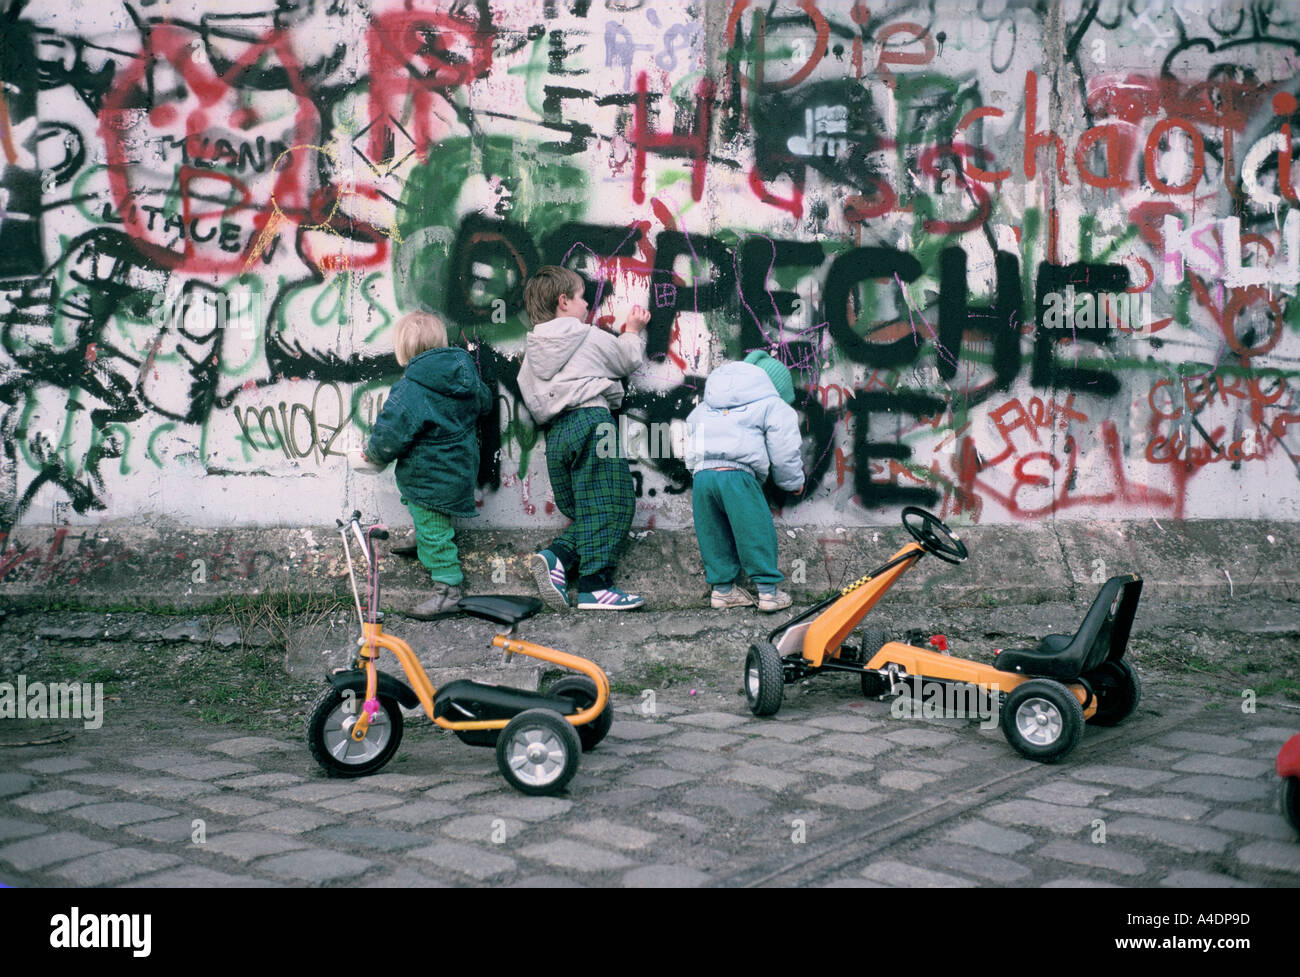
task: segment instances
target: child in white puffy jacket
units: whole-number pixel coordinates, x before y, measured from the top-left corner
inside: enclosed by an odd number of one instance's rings
[[[692,497],[694,524],[708,582],[712,585],[711,606],[717,609],[755,605],[755,598],[735,583],[742,569],[757,588],[759,611],[772,612],[791,606],[791,597],[777,587],[784,578],[777,565],[777,537],[771,512],[761,490],[770,470],[778,487],[797,494],[803,491],[804,482],[797,414],[793,409],[794,389],[790,371],[779,361],[762,351],[754,351],[742,362],[727,363],[715,370],[706,382],[703,402],[689,414],[686,464],[694,474]]]

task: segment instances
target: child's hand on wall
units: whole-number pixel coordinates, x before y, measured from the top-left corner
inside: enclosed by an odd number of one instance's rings
[[[649,322],[651,317],[649,312],[645,309],[639,306],[634,306],[628,315],[626,325],[626,330],[636,333],[641,332]]]
[[[347,452],[350,467],[357,471],[364,473],[375,474],[383,471],[386,466],[376,464],[365,454],[364,449],[357,448]]]

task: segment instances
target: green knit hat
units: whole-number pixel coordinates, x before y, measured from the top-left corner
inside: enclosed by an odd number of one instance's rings
[[[785,403],[792,405],[794,401],[794,387],[792,377],[788,368],[778,360],[762,350],[754,350],[744,358],[744,363],[755,365],[764,371],[771,380],[778,394]]]

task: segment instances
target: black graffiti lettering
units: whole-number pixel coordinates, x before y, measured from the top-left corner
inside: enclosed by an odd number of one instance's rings
[[[218,243],[221,250],[232,253],[237,253],[241,250],[239,241],[240,231],[238,225],[224,222],[220,225],[220,237]]]
[[[543,239],[541,249],[545,264],[574,267],[576,255],[585,255],[597,260],[635,256],[642,232],[639,228],[600,225],[577,222],[570,222],[560,226]],[[586,283],[584,295],[593,313],[609,292],[608,283],[604,280],[593,282],[580,272]]]
[[[967,330],[986,334],[992,341],[994,380],[985,395],[993,389],[1007,390],[1019,372],[1020,356],[1020,335],[1018,324],[1023,302],[1019,260],[1015,255],[1002,251],[996,253],[996,296],[991,306],[972,308],[968,306],[967,257],[964,250],[955,247],[944,249],[940,256],[939,334],[935,349],[936,363],[940,377],[950,381],[956,376],[963,346],[963,335]],[[969,402],[985,399],[968,391]]]
[[[202,236],[198,233],[197,225],[197,219],[191,221],[190,226],[190,238],[196,242],[205,242],[212,239],[218,233],[218,227],[214,225],[208,233]]]
[[[828,272],[824,296],[825,304],[824,315],[840,352],[855,362],[881,367],[899,366],[910,362],[918,356],[922,341],[928,337],[913,335],[888,343],[870,343],[853,329],[860,308],[856,288],[860,282],[896,278],[907,284],[922,276],[922,268],[916,257],[892,248],[862,247],[845,252],[835,259]]]
[[[690,235],[677,231],[663,231],[657,237],[649,310],[652,317],[647,327],[647,357],[662,356],[667,353],[671,339],[672,325],[677,313],[683,311],[704,312],[722,308],[734,299],[735,277],[733,252],[715,237]],[[697,279],[689,286],[675,285],[674,265],[680,256],[705,259],[712,277],[702,282]]]
[[[947,406],[943,400],[923,394],[905,391],[885,392],[870,392],[858,390],[846,405],[854,421],[855,490],[863,506],[868,509],[893,503],[932,506],[942,497],[938,491],[924,487],[900,486],[892,482],[875,482],[871,480],[871,458],[883,458],[904,462],[912,456],[912,448],[899,442],[881,442],[869,440],[869,419],[872,414],[898,413],[921,417],[940,413]]]
[[[543,143],[538,148],[544,152],[552,152],[564,155],[575,155],[582,152],[587,148],[589,140],[595,138],[595,132],[591,126],[585,123],[565,122],[562,113],[562,104],[565,99],[588,99],[592,97],[592,92],[580,89],[548,85],[544,87],[543,111],[544,125],[548,128],[571,134],[566,142],[555,141]]]
[[[444,301],[446,313],[459,324],[487,323],[492,319],[494,299],[504,299],[507,316],[523,310],[523,290],[526,279],[543,263],[528,231],[519,224],[472,213],[464,218],[455,239],[448,264]],[[474,269],[477,264],[487,265],[504,278],[504,292],[499,284],[492,282],[493,288],[481,289],[479,283],[485,281]]]
[[[765,237],[751,237],[742,244],[740,250],[740,292],[744,308],[740,316],[741,328],[740,341],[743,349],[752,349],[789,341],[780,331],[779,324],[784,323],[794,310],[794,302],[800,296],[792,291],[771,288],[769,279],[778,267],[818,267],[824,261],[825,253],[820,243],[770,239]],[[787,349],[787,358],[793,362],[804,362],[803,350]]]
[[[1119,379],[1111,373],[1100,370],[1066,365],[1066,360],[1055,355],[1059,343],[1086,341],[1105,347],[1115,340],[1115,331],[1100,323],[1090,328],[1056,329],[1043,328],[1048,293],[1064,293],[1067,286],[1072,286],[1075,295],[1121,292],[1128,288],[1130,279],[1128,269],[1123,265],[1079,263],[1064,266],[1044,262],[1039,266],[1036,284],[1036,322],[1031,383],[1035,387],[1074,390],[1111,398],[1120,391]]]

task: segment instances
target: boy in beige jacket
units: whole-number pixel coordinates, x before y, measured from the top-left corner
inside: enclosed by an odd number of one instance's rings
[[[621,380],[635,372],[644,360],[649,312],[636,306],[629,314],[625,331],[617,336],[586,323],[588,312],[581,278],[569,269],[545,265],[526,283],[524,297],[532,327],[518,378],[522,399],[539,427],[545,428],[548,471],[557,508],[573,523],[545,549],[530,557],[529,565],[544,600],[558,611],[569,610],[568,585],[576,580],[579,610],[629,610],[643,606],[642,597],[613,588],[613,571],[627,541],[635,509],[635,495],[629,467],[622,453],[597,450],[616,431],[610,410],[621,406],[624,392]]]

